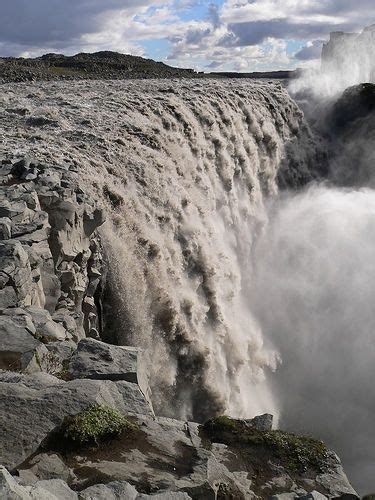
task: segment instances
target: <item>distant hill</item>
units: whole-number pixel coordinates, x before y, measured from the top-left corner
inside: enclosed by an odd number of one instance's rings
[[[188,69],[172,67],[160,62],[136,56],[107,51],[93,53],[81,53],[71,56],[67,56],[60,54],[50,53],[37,58],[0,58],[0,82],[16,82],[69,79],[75,80],[80,79],[136,79],[159,78],[200,78],[204,77],[213,78],[247,78],[286,79],[296,77],[296,71],[257,72],[251,73],[223,72],[201,73]]]
[[[69,79],[114,79],[137,78],[160,78],[183,77],[195,77],[199,75],[193,69],[182,69],[169,66],[163,63],[140,57],[107,51],[93,53],[80,53],[73,56],[66,56],[59,54],[50,53],[37,58],[0,58],[0,81],[23,81]]]
[[[259,78],[268,79],[286,79],[295,78],[299,75],[299,70],[278,70],[280,71],[257,72],[244,73],[236,72],[215,72],[209,73],[209,77],[230,78],[242,78],[261,79]]]

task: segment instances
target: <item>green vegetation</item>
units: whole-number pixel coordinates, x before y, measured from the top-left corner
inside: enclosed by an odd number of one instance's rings
[[[71,380],[71,377],[69,371],[69,367],[70,359],[69,359],[62,361],[62,369],[54,373],[54,376],[62,380],[67,381]]]
[[[131,434],[138,430],[138,426],[130,421],[115,409],[102,405],[93,405],[74,416],[66,418],[62,427],[62,438],[71,445],[76,446],[82,446],[86,445],[97,444],[101,441],[118,435],[122,433]]]
[[[328,451],[324,443],[309,437],[296,435],[278,430],[262,431],[248,425],[245,421],[239,420],[235,420],[225,416],[220,416],[205,423],[200,429],[210,442],[216,442],[225,444],[233,448],[240,449],[243,454],[249,453],[256,448],[261,448],[267,452],[271,452],[273,456],[277,457],[282,465],[291,471],[298,472],[310,469],[321,471],[325,468],[328,456]]]
[[[375,500],[375,493],[371,493],[373,494],[369,494],[362,497],[364,498],[361,500]]]

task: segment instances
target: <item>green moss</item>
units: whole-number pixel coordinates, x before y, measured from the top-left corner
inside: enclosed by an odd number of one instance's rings
[[[82,446],[92,444],[98,444],[98,442],[115,436],[126,431],[127,435],[138,431],[138,426],[130,421],[115,409],[101,405],[93,405],[74,416],[66,418],[63,424],[61,433],[66,442],[71,445]]]
[[[70,377],[69,369],[70,359],[69,359],[62,361],[62,369],[54,374],[56,377],[62,380],[67,381],[71,380],[71,375]]]
[[[306,471],[307,469],[324,470],[328,456],[328,451],[324,443],[310,437],[304,436],[299,436],[279,430],[263,431],[257,429],[249,426],[243,421],[221,416],[208,421],[202,426],[202,430],[205,436],[212,442],[216,442],[223,443],[234,448],[241,448],[245,453],[256,448],[262,448],[271,453],[280,460],[281,464],[291,471]]]

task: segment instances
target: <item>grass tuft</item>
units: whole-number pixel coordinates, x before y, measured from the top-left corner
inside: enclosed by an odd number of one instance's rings
[[[307,436],[300,436],[279,430],[262,431],[250,426],[244,420],[236,420],[225,416],[221,416],[210,420],[201,427],[202,431],[209,441],[214,442],[222,443],[234,448],[241,448],[242,452],[249,451],[255,447],[260,447],[271,452],[275,456],[279,458],[281,464],[292,472],[303,472],[309,469],[314,469],[320,471],[325,469],[329,455],[328,450],[323,442]]]
[[[125,417],[115,409],[102,405],[93,405],[74,416],[66,418],[62,426],[62,436],[70,445],[77,446],[91,445],[118,435],[122,433],[132,434],[138,430],[138,426]]]

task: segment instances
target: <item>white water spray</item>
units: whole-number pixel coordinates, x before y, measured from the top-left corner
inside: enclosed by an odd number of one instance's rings
[[[299,194],[283,196],[269,207],[269,222],[257,243],[254,258],[255,273],[250,301],[251,306],[262,326],[264,336],[269,339],[281,355],[282,364],[272,379],[273,391],[281,411],[281,426],[297,432],[306,432],[325,440],[340,454],[351,477],[359,486],[368,487],[375,467],[375,440],[373,430],[373,417],[375,410],[375,398],[372,377],[375,359],[374,333],[375,329],[374,301],[375,295],[375,191],[368,189],[350,191],[316,185]]]

